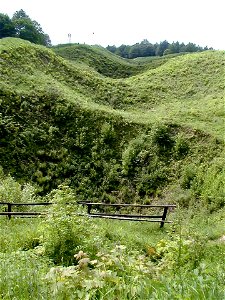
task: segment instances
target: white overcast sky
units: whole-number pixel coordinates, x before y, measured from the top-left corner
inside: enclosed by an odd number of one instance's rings
[[[22,9],[27,13],[32,20],[36,20],[41,26],[44,32],[48,34],[53,44],[68,43],[68,34],[71,33],[71,39],[73,43],[101,44],[102,46],[127,44],[130,45],[148,38],[149,42],[155,43],[165,40],[170,42],[177,41],[186,43],[192,42],[201,46],[206,46],[218,49],[225,50],[225,0],[136,0],[62,0],[0,0],[0,13],[8,14],[11,18],[15,11]]]

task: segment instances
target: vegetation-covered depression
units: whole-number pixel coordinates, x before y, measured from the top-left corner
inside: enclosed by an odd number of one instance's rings
[[[213,51],[158,58],[146,58],[133,61],[123,61],[99,48],[81,45],[58,47],[52,50],[17,39],[8,38],[0,40],[0,166],[0,201],[13,202],[54,202],[45,219],[1,219],[0,258],[0,299],[8,299],[121,299],[224,299],[224,155],[224,52]],[[94,220],[79,216],[85,212],[75,204],[78,199],[114,202],[129,202],[148,203],[152,201],[176,203],[178,208],[170,216],[175,223],[161,231],[158,225],[139,222],[122,223],[118,221]],[[72,202],[72,206],[64,205]]]
[[[164,198],[168,191],[179,190],[179,195],[185,193],[188,202],[203,198],[211,206],[220,207],[223,202],[222,198],[223,194],[221,172],[223,168],[222,145],[223,132],[224,62],[224,53],[215,51],[184,55],[170,59],[159,66],[126,79],[114,79],[102,76],[91,70],[59,57],[51,50],[17,39],[2,39],[0,47],[1,79],[0,87],[1,95],[1,164],[6,173],[10,173],[20,180],[30,180],[38,184],[40,191],[46,192],[66,181],[84,198],[119,198],[128,201],[146,201],[151,196]],[[211,181],[208,169],[213,170],[216,187],[210,196],[214,198],[213,203],[206,196],[204,190]],[[175,200],[177,192],[171,196]]]

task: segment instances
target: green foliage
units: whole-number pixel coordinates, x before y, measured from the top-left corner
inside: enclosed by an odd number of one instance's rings
[[[184,193],[180,191],[181,194],[186,194],[187,198],[184,197],[179,200],[181,205],[185,206],[192,205],[196,205],[196,203],[199,203],[211,211],[216,210],[224,206],[224,163],[223,158],[219,157],[207,163],[195,164],[193,163],[183,168],[182,174],[180,180],[181,187],[187,191]]]
[[[209,262],[216,257],[218,262],[222,258],[224,246],[222,245],[212,246],[207,244],[207,237],[192,232],[186,233],[181,224],[178,224],[176,229],[179,233],[171,235],[171,239],[162,239],[157,242],[155,246],[146,245],[146,250],[145,254],[137,250],[132,250],[121,244],[109,249],[97,252],[93,260],[87,253],[81,250],[74,255],[77,262],[76,266],[64,267],[55,267],[50,270],[46,277],[47,282],[50,284],[52,291],[57,297],[70,297],[71,294],[82,299],[86,294],[91,299],[98,297],[103,300],[106,295],[109,299],[117,297],[129,300],[132,296],[136,299],[161,299],[162,295],[167,299],[179,296],[182,299],[186,297],[193,297],[201,298],[202,295],[208,295],[213,298],[223,299],[223,287],[222,264],[218,263],[216,267],[212,268]],[[215,278],[218,280],[213,291],[210,288],[210,283],[215,282]]]
[[[177,142],[175,145],[175,139],[176,133],[172,125],[161,124],[155,126],[146,134],[141,135],[137,138],[131,141],[123,153],[122,158],[123,173],[129,180],[132,187],[137,191],[138,195],[142,197],[147,195],[150,196],[157,195],[164,186],[174,177],[171,173],[171,167],[173,163],[174,153],[178,153],[178,147]],[[183,156],[184,158],[187,154],[186,150]],[[177,139],[179,139],[179,134]]]
[[[10,253],[0,253],[0,295],[1,299],[8,300],[15,298],[16,299],[26,299],[28,300],[42,298],[46,299],[50,299],[50,295],[46,286],[42,283],[42,279],[46,272],[48,272],[48,266],[49,262],[36,254],[29,251],[21,251],[17,250]],[[49,294],[49,297],[46,295]]]
[[[175,141],[174,150],[174,154],[175,158],[179,160],[180,159],[184,158],[188,153],[190,149],[190,147],[187,139],[183,134],[179,134],[181,135],[178,135]]]
[[[0,14],[0,38],[9,37],[15,37],[27,40],[33,43],[48,46],[52,45],[50,39],[48,35],[44,33],[40,25],[36,21],[32,21],[28,15],[21,9],[21,10],[15,12],[11,20],[8,16],[9,15]]]
[[[2,14],[1,12],[0,17],[0,39],[6,37],[10,36],[14,36],[15,34],[15,28],[11,20],[8,15]]]
[[[97,253],[97,259],[91,260],[85,252],[79,251],[75,256],[78,262],[78,265],[73,267],[63,268],[57,267],[50,270],[46,277],[47,281],[51,284],[53,294],[63,296],[73,294],[76,298],[81,299],[85,297],[88,293],[90,299],[96,297],[100,297],[107,294],[107,290],[113,292],[114,297],[120,297],[126,293],[128,298],[132,293],[134,297],[141,290],[137,283],[152,276],[149,269],[152,269],[152,264],[147,258],[136,253],[131,253],[127,251],[125,246],[119,245],[107,252],[101,251]],[[126,291],[127,284],[131,285],[130,278],[134,277],[132,291]],[[129,276],[123,276],[124,272],[129,272]],[[65,290],[65,286],[67,286],[67,291]]]
[[[67,45],[60,45],[52,47],[52,48],[56,54],[61,56],[64,58],[74,62],[79,66],[82,62],[81,68],[87,68],[90,72],[94,70],[93,69],[102,75],[113,78],[125,78],[136,74],[142,71],[145,67],[130,61],[122,59],[111,53],[105,49],[101,47],[97,46],[91,46],[79,44],[74,44],[70,45],[66,44]]]
[[[0,104],[0,132],[1,136],[0,159],[4,171],[23,182],[31,181],[37,184],[39,193],[44,195],[64,182],[74,188],[79,199],[90,200],[144,202],[153,200],[148,197],[164,197],[170,201],[180,201],[185,205],[197,202],[210,202],[206,200],[207,186],[202,183],[210,180],[200,175],[203,165],[205,173],[213,158],[221,156],[223,127],[221,122],[223,114],[214,113],[222,110],[222,96],[224,92],[223,73],[223,62],[224,54],[220,52],[207,52],[171,58],[155,59],[155,68],[131,78],[118,80],[107,78],[59,57],[51,50],[16,39],[2,39],[0,46],[1,65]],[[84,51],[85,62],[91,61],[92,53],[104,53],[104,49],[71,45],[71,51],[80,52],[77,57]],[[217,198],[216,187],[211,197],[216,197],[219,208],[223,205],[220,191]],[[141,67],[147,66],[147,61],[142,61]],[[188,165],[194,165],[193,170],[188,171]],[[218,175],[218,187],[223,179]],[[58,47],[66,52],[67,46]],[[179,195],[172,192],[179,189]]]
[[[8,220],[2,217],[0,223],[0,299],[11,299],[124,299],[224,299],[224,179],[223,138],[224,52],[210,52],[151,60],[151,67],[148,60],[137,60],[141,68],[149,67],[149,71],[126,79],[112,79],[101,76],[86,66],[82,66],[59,57],[51,50],[17,39],[2,39],[0,43],[1,78],[0,87],[0,194],[1,201],[21,202],[40,201],[54,202],[45,219],[26,220],[15,218]],[[157,224],[137,222],[124,222],[113,220],[93,220],[81,215],[85,213],[77,203],[79,199],[96,201],[149,203],[153,201],[177,203],[181,208],[168,215],[175,223],[161,230]],[[37,191],[44,196],[36,196]]]
[[[213,160],[209,165],[205,166],[204,165],[199,168],[195,178],[194,177],[192,188],[194,192],[197,197],[199,196],[203,204],[211,210],[211,211],[216,210],[224,206],[225,202],[224,200],[225,192],[224,181],[225,175],[224,162],[224,158],[220,157]]]
[[[65,202],[77,201],[73,191],[66,186],[62,186],[59,190],[54,191],[46,198],[57,203],[51,207],[48,218],[44,220],[14,220],[8,221],[1,219],[0,285],[1,299],[31,299],[41,297],[45,299],[75,299],[82,299],[86,298],[91,299],[113,299],[117,298],[124,299],[162,299],[181,298],[200,299],[204,297],[208,299],[224,299],[224,267],[223,260],[225,248],[221,237],[224,232],[224,209],[211,215],[205,210],[176,210],[172,216],[174,223],[170,229],[170,225],[164,230],[160,230],[157,226],[140,222],[130,222],[121,224],[121,221],[109,220],[88,220],[82,216],[78,218],[77,213],[82,213],[82,209],[77,209],[75,203],[65,208]]]
[[[154,145],[158,148],[156,150],[158,154],[162,156],[162,155],[165,156],[169,155],[174,145],[174,140],[171,133],[172,133],[171,130],[170,126],[167,126],[163,124],[159,125],[154,127],[151,134],[151,138],[153,145]]]
[[[93,255],[97,250],[103,246],[104,239],[98,236],[98,227],[87,217],[83,216],[85,213],[83,208],[76,203],[76,198],[73,191],[66,186],[61,186],[60,189],[52,191],[48,196],[48,200],[54,203],[49,210],[48,217],[41,223],[40,230],[42,234],[41,239],[44,254],[50,258],[56,265],[61,265],[68,266],[75,263],[74,254],[81,249],[88,251],[90,255]]]
[[[16,181],[10,176],[8,176],[0,175],[0,202],[22,203],[33,202],[37,201],[36,191],[34,187],[30,184],[29,183],[22,185]]]
[[[144,39],[141,43],[137,43],[133,45],[124,45],[124,44],[118,47],[114,46],[107,46],[106,49],[124,58],[135,58],[140,57],[157,56],[161,56],[176,53],[191,52],[195,52],[204,51],[208,50],[208,47],[200,47],[193,43],[189,43],[187,44],[176,42],[170,43],[166,40],[159,43],[152,44],[146,39]]]
[[[207,110],[209,114],[209,105],[213,99],[222,99],[223,95],[224,83],[222,80],[222,68],[219,66],[221,61],[224,62],[224,55],[221,51],[222,56],[220,60],[214,60],[214,51],[202,52],[204,53],[190,54],[180,56],[175,59],[171,59],[156,69],[145,72],[138,76],[126,80],[130,82],[138,89],[139,93],[138,106],[144,108],[141,104],[146,103],[144,107],[150,109],[154,108],[156,112],[164,113],[164,119],[171,120],[171,116],[165,117],[166,111],[168,115],[175,109],[174,113],[178,114],[182,119],[182,116],[186,116],[189,110],[188,108],[191,104],[190,110],[190,114],[195,115],[197,118],[204,115],[200,113],[199,104],[204,110],[204,105],[207,105]],[[208,66],[205,58],[212,60],[212,65]],[[217,72],[217,76],[212,75],[216,67]],[[196,103],[196,107],[192,106]],[[194,107],[197,109],[193,111]],[[180,103],[183,107],[179,106]],[[211,78],[209,82],[209,77]]]
[[[160,66],[164,64],[174,57],[176,54],[164,56],[165,57],[145,57],[137,58],[134,60],[121,58],[118,56],[108,51],[102,47],[98,46],[91,46],[83,44],[67,44],[63,45],[52,46],[53,51],[58,55],[72,62],[79,68],[84,69],[90,72],[96,71],[102,75],[113,78],[125,78],[130,77],[151,69],[155,69]],[[125,87],[123,84],[123,88]]]
[[[70,265],[73,261],[73,253],[76,251],[76,247],[79,247],[80,241],[80,234],[78,234],[81,229],[82,225],[77,222],[79,221],[71,217],[71,213],[72,207],[66,203],[72,203],[76,204],[73,192],[65,187],[63,187],[60,189],[52,192],[48,197],[51,202],[55,203],[51,208],[48,215],[47,219],[43,221],[42,227],[41,231],[43,232],[43,240],[44,250],[47,256],[48,256],[52,259],[54,263],[59,264]],[[74,207],[76,212],[76,206],[72,206]]]
[[[181,178],[181,187],[185,189],[190,189],[191,186],[194,179],[196,175],[196,166],[195,164],[191,164],[187,166],[183,169],[183,170]]]
[[[146,138],[147,137],[143,135],[131,141],[125,150],[122,157],[123,159],[122,165],[123,167],[123,173],[126,175],[130,175],[130,174],[134,175],[135,170],[135,166],[139,159],[138,160],[138,155],[141,151],[142,150],[142,146],[144,143]]]

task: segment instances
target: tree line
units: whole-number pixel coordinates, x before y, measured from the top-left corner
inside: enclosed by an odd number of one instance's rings
[[[49,46],[51,45],[51,41],[48,35],[44,33],[40,25],[37,21],[33,20],[26,14],[24,10],[20,10],[15,12],[12,18],[10,20],[10,17],[6,14],[0,13],[0,39],[6,37],[15,37],[27,40],[31,42],[36,44],[40,44],[45,46]]]
[[[106,49],[113,53],[125,58],[132,58],[152,56],[160,56],[177,53],[188,52],[197,52],[201,51],[212,50],[212,48],[205,47],[201,47],[193,43],[188,42],[190,43],[186,44],[177,42],[170,43],[166,40],[159,43],[152,44],[146,39],[144,39],[141,43],[137,43],[133,45],[126,45],[122,44],[121,46],[117,47],[115,45],[111,46],[107,45]]]

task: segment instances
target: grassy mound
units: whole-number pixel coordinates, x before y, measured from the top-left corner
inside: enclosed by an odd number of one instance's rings
[[[65,45],[56,47],[54,51],[63,57],[76,62],[77,67],[79,62],[83,62],[82,67],[84,70],[88,66],[92,68],[89,72],[93,69],[106,76],[117,77],[119,69],[119,77],[127,77],[127,75],[121,70],[128,66],[134,70],[129,74],[133,76],[126,80],[115,80],[111,81],[106,79],[96,86],[96,90],[92,94],[91,99],[93,99],[96,92],[96,102],[108,105],[114,108],[126,110],[125,116],[129,116],[138,123],[143,122],[149,123],[149,120],[166,122],[171,121],[182,125],[186,125],[200,129],[223,139],[224,97],[224,52],[214,51],[176,56],[167,56],[160,58],[141,58],[133,60],[124,60],[108,52],[104,49],[96,46],[78,45]],[[111,68],[110,66],[116,67],[116,70]]]
[[[82,68],[87,68],[94,70],[103,75],[107,77],[116,78],[124,78],[139,74],[149,69],[154,69],[165,63],[172,58],[177,56],[181,54],[168,55],[163,57],[155,57],[139,58],[131,60],[122,58],[112,53],[104,48],[100,46],[91,46],[83,44],[66,44],[52,47],[55,53],[68,60],[72,61],[77,64],[77,66],[81,65]]]
[[[83,68],[86,65],[101,74],[108,77],[117,78],[122,78],[131,76],[140,72],[141,68],[138,64],[132,64],[127,60],[119,57],[115,55],[103,48],[99,46],[92,46],[75,44],[71,45],[61,45],[53,47],[54,52],[64,58],[74,62],[78,64],[82,64]]]

